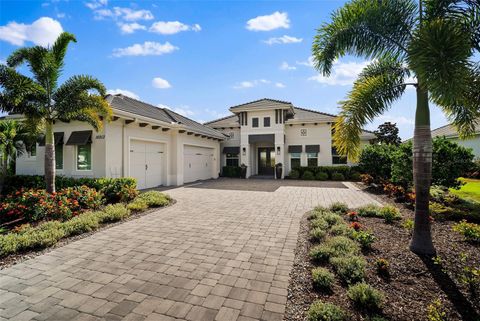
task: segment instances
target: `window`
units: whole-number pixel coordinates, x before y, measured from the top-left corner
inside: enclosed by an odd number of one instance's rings
[[[228,153],[226,155],[226,166],[231,166],[238,167],[239,165],[239,161],[238,154]]]
[[[85,145],[77,145],[77,170],[91,170],[91,144],[87,144]]]
[[[270,117],[264,117],[264,127],[270,127]]]
[[[63,144],[59,144],[55,146],[55,157],[56,169],[58,170],[62,170],[63,168]]]
[[[297,168],[301,166],[301,153],[290,153],[290,164],[291,169]]]
[[[259,127],[259,119],[257,118],[252,118],[252,127],[255,128]]]
[[[318,153],[307,153],[307,163],[309,167],[317,167],[318,165]]]
[[[36,148],[37,146],[35,142],[30,148],[30,153],[29,151],[30,157],[36,157]]]
[[[300,135],[303,136],[307,136],[307,129],[301,129],[300,131]]]
[[[332,147],[332,164],[347,164],[347,158],[342,156],[338,155],[338,153],[335,147]]]

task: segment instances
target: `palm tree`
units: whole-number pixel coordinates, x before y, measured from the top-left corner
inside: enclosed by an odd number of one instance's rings
[[[480,5],[478,0],[420,0],[418,4],[412,0],[353,0],[332,14],[331,22],[320,27],[315,37],[312,50],[316,69],[328,76],[336,59],[347,54],[366,57],[372,61],[360,74],[346,100],[340,102],[341,111],[334,125],[334,143],[339,153],[357,159],[360,148],[360,134],[362,127],[387,110],[393,102],[400,98],[409,84],[415,87],[417,98],[413,144],[413,166],[416,197],[415,210],[415,226],[410,248],[414,252],[420,254],[432,254],[436,252],[432,242],[429,218],[429,191],[431,179],[432,149],[429,102],[437,104],[457,128],[462,136],[473,134],[476,118],[480,113],[480,63],[473,61],[480,50]]]
[[[15,160],[17,155],[21,155],[27,151],[31,151],[31,147],[35,143],[36,135],[33,133],[39,133],[36,129],[29,126],[27,124],[8,119],[0,121],[0,154],[2,161],[1,167],[0,188],[0,193],[3,188],[4,179],[8,174],[9,160]]]
[[[76,42],[74,35],[63,31],[51,47],[46,48],[41,46],[37,46],[19,49],[12,53],[7,60],[7,66],[0,64],[0,86],[4,88],[0,95],[0,109],[5,112],[23,114],[29,122],[43,124],[45,129],[45,178],[47,192],[55,192],[55,149],[53,127],[54,121],[70,121],[74,120],[87,122],[97,130],[101,129],[104,120],[108,120],[111,115],[111,109],[108,104],[103,98],[106,92],[104,85],[98,80],[90,76],[84,75],[72,76],[61,85],[57,85],[64,66],[64,60],[68,45],[71,41]],[[31,78],[18,73],[14,68],[26,63],[33,77]]]

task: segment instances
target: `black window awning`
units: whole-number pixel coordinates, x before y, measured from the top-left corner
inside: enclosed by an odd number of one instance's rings
[[[72,132],[66,144],[67,145],[85,145],[92,142],[91,138],[92,136],[92,132],[91,130],[89,131],[76,131]]]
[[[240,152],[240,147],[224,147],[223,149],[223,153],[226,154],[239,154]]]
[[[55,145],[59,145],[64,143],[64,132],[55,132],[54,135],[54,141]],[[45,135],[43,135],[39,138],[38,142],[39,146],[45,146]]]
[[[302,153],[302,145],[289,145],[288,148],[288,153]]]
[[[319,153],[320,151],[320,145],[306,145],[306,153]]]
[[[249,140],[249,144],[260,143],[270,143],[274,144],[275,139],[275,135],[273,134],[258,134],[256,135],[250,135],[248,136]]]

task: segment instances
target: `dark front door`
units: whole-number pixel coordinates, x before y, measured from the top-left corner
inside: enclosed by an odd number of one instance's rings
[[[275,151],[273,147],[269,147],[267,148],[258,148],[258,174],[261,175],[273,175],[274,173],[275,159]]]

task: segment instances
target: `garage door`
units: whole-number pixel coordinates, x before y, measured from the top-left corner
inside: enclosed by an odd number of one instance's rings
[[[184,183],[187,183],[199,180],[209,179],[213,177],[213,149],[186,145],[184,147]]]
[[[131,141],[130,156],[130,176],[137,180],[137,188],[140,189],[150,188],[162,185],[162,171],[164,156],[164,145],[160,143],[149,142],[134,140]]]

